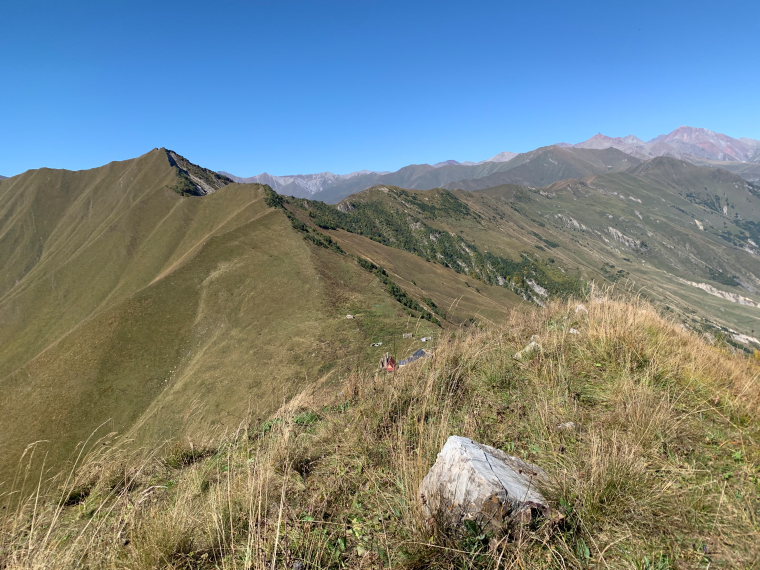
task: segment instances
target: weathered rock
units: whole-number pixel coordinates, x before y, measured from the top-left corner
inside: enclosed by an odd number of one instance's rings
[[[514,354],[513,358],[517,360],[525,361],[530,360],[534,357],[541,352],[542,348],[541,344],[536,340],[531,340],[523,349]]]
[[[569,334],[575,335],[579,335],[580,333],[580,331],[578,329],[574,328],[571,327],[568,331]]]
[[[435,463],[422,482],[419,492],[423,510],[428,520],[444,527],[457,527],[467,520],[473,520],[487,530],[501,532],[508,530],[511,526],[529,523],[537,516],[548,516],[553,512],[538,489],[538,484],[546,480],[546,473],[538,467],[497,449],[460,436],[450,436],[439,454]]]

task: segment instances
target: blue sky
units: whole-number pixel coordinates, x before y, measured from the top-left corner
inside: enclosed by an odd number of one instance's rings
[[[157,146],[166,146],[205,166],[246,176],[264,171],[280,174],[366,169],[391,170],[413,162],[435,162],[447,159],[480,160],[504,150],[523,151],[560,141],[577,142],[600,132],[615,136],[633,133],[647,139],[685,124],[760,139],[760,4],[754,1],[563,2],[472,2],[368,0],[324,1],[78,1],[22,1],[0,3],[0,174],[10,175],[41,166],[79,169],[140,155]]]

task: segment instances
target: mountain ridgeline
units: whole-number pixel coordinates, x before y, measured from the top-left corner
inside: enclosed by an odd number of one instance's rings
[[[409,354],[422,347],[421,338],[437,338],[444,329],[500,321],[519,304],[546,305],[555,299],[587,295],[595,284],[616,283],[651,300],[687,326],[738,347],[753,347],[760,302],[760,187],[731,172],[670,157],[640,158],[615,149],[548,147],[492,164],[509,166],[447,164],[435,166],[435,176],[464,167],[481,178],[459,180],[457,189],[418,190],[385,184],[364,188],[335,204],[280,195],[264,184],[235,182],[165,149],[87,171],[34,170],[0,181],[0,390],[0,480],[10,480],[24,448],[32,441],[48,440],[47,465],[59,468],[89,434],[116,431],[143,445],[173,437],[196,437],[212,430],[234,430],[243,419],[264,418],[308,385],[330,386],[342,373],[374,366],[383,353]],[[433,172],[422,167],[419,180]]]
[[[582,177],[599,171],[622,170],[641,161],[615,149],[595,150],[555,147],[546,147],[514,157],[507,161],[490,161],[474,164],[453,162],[434,165],[411,165],[391,173],[363,172],[340,176],[330,174],[295,177],[275,177],[264,175],[246,179],[234,178],[243,182],[257,182],[269,184],[280,193],[297,197],[306,197],[330,203],[337,202],[352,194],[373,186],[394,186],[412,189],[457,188],[476,190],[507,183],[543,186],[562,179]]]
[[[418,189],[444,188],[477,190],[504,184],[518,184],[537,187],[544,186],[563,179],[584,177],[589,175],[626,170],[640,161],[662,156],[729,170],[752,182],[760,182],[760,141],[745,138],[737,139],[705,129],[689,127],[681,127],[666,135],[662,135],[646,142],[635,136],[611,137],[599,134],[586,141],[572,145],[563,143],[520,154],[503,152],[487,160],[475,163],[450,160],[434,164],[418,164],[406,166],[394,172],[360,171],[342,175],[329,172],[283,176],[263,174],[249,178],[230,177],[238,182],[255,182],[269,185],[282,194],[316,199],[329,202],[337,202],[349,195],[373,186],[382,185]]]

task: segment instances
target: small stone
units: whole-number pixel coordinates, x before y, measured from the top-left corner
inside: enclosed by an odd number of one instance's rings
[[[574,328],[570,328],[568,331],[569,334],[577,335],[581,333],[580,332],[578,329]]]
[[[531,340],[529,344],[521,350],[514,354],[513,358],[517,360],[524,361],[530,360],[534,357],[541,352],[542,348],[541,344],[535,340]]]
[[[576,431],[577,427],[578,427],[576,423],[571,421],[561,423],[556,426],[557,431],[564,432]]]

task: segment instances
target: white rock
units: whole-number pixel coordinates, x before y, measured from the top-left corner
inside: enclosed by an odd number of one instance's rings
[[[538,354],[542,349],[541,344],[535,340],[531,340],[524,348],[513,355],[514,359],[523,361],[530,360]]]
[[[575,309],[575,313],[578,314],[588,314],[588,310],[584,304],[578,304]]]
[[[430,522],[436,522],[444,526],[457,526],[466,520],[473,520],[484,528],[498,531],[505,530],[511,525],[529,523],[537,515],[549,516],[553,511],[538,489],[538,485],[546,480],[547,476],[542,469],[497,449],[460,436],[450,436],[439,454],[435,463],[423,480],[419,492],[424,514]]]
[[[567,422],[561,423],[556,426],[556,430],[564,432],[574,431],[577,429],[577,425],[575,422],[569,421]]]

